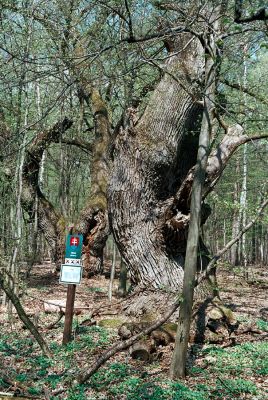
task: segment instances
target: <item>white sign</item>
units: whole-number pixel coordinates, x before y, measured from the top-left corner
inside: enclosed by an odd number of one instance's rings
[[[73,284],[80,284],[82,276],[82,266],[77,266],[62,264],[61,267],[60,279],[59,281],[60,283]]]

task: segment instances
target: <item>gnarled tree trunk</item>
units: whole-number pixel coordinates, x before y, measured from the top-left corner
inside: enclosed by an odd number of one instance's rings
[[[156,88],[142,117],[137,124],[121,131],[116,140],[114,155],[114,165],[108,191],[110,222],[118,247],[130,271],[133,283],[141,283],[154,288],[164,288],[174,291],[181,287],[183,275],[183,269],[189,213],[189,204],[183,204],[178,208],[174,202],[174,198],[189,169],[195,165],[202,108],[198,102],[198,94],[193,91],[194,82],[202,80],[203,68],[203,48],[198,39],[188,34],[184,34],[179,37],[176,50],[180,53],[171,57],[166,65],[166,73]],[[171,221],[175,215],[177,219]]]
[[[121,130],[116,139],[114,153],[114,162],[108,187],[108,207],[110,223],[118,248],[129,270],[133,283],[153,289],[164,289],[168,292],[175,292],[181,289],[189,219],[190,200],[195,167],[202,111],[202,86],[204,75],[204,65],[205,51],[198,38],[190,33],[178,34],[174,55],[169,58],[165,66],[165,74],[153,93],[145,112],[137,123],[130,121],[129,127]],[[231,156],[240,145],[268,135],[250,136],[244,134],[242,127],[238,124],[225,127],[225,136],[208,158],[205,181],[202,195],[203,201],[214,188]],[[199,248],[199,258],[204,269],[207,263],[207,249],[200,239]],[[204,202],[202,206],[201,225],[205,222],[210,213],[210,209]],[[206,253],[203,258],[200,253]]]

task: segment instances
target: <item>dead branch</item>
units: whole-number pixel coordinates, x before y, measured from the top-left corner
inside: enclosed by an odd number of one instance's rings
[[[6,278],[7,273],[3,269],[0,276],[0,286],[4,291],[11,302],[15,308],[20,319],[24,324],[26,327],[32,334],[36,340],[40,347],[42,351],[47,357],[51,357],[51,355],[48,346],[36,327],[26,314],[22,305],[21,304],[19,299],[12,289],[7,279]]]
[[[57,321],[55,321],[50,324],[44,327],[47,329],[53,329],[55,325],[59,323],[59,321],[63,318],[64,314],[65,313],[61,310],[60,310],[58,318],[55,320]]]
[[[128,348],[144,336],[149,334],[158,328],[169,319],[172,314],[177,310],[181,303],[181,299],[179,297],[174,303],[168,312],[160,319],[150,326],[139,333],[124,341],[120,341],[118,342],[104,353],[101,357],[99,357],[92,367],[81,374],[77,377],[77,381],[81,384],[87,381],[104,363],[117,353],[122,351]]]

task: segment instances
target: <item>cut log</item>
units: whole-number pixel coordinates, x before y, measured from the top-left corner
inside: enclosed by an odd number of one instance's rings
[[[151,353],[154,353],[156,349],[155,348],[153,341],[148,340],[145,339],[135,343],[130,347],[129,352],[132,358],[148,362],[151,360]]]

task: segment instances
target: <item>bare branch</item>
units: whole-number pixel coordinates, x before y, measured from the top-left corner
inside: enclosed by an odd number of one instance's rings
[[[199,275],[197,279],[196,278],[195,286],[199,285],[204,279],[208,277],[212,270],[216,267],[216,263],[222,256],[225,253],[245,234],[254,224],[261,216],[265,208],[268,204],[268,199],[266,199],[261,205],[254,218],[245,226],[242,229],[237,236],[228,242],[226,246],[222,249],[214,256],[213,256],[206,269],[203,273]]]
[[[78,147],[85,151],[90,153],[92,152],[93,144],[89,142],[87,142],[79,138],[71,138],[73,139],[62,138],[60,139],[58,138],[54,140],[55,143],[59,143],[60,142],[69,145],[73,145]]]
[[[251,89],[247,88],[242,85],[238,83],[231,82],[226,79],[221,81],[223,82],[222,83],[234,89],[236,89],[245,93],[252,97],[253,97],[258,100],[265,104],[268,104],[268,103],[267,99],[259,94],[255,93]]]
[[[128,17],[128,21],[127,21],[129,28],[129,35],[130,39],[134,39],[133,25],[132,22],[131,14],[128,2],[128,0],[125,0],[125,5]]]

